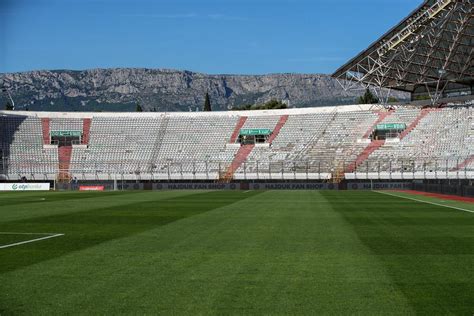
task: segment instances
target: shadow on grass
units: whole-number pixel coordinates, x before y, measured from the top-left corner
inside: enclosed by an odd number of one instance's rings
[[[471,234],[459,238],[458,229],[467,230],[466,225],[474,226],[474,215],[461,212],[454,212],[443,207],[413,202],[411,203],[396,197],[391,197],[369,192],[359,192],[358,196],[351,194],[341,194],[336,198],[332,192],[322,192],[336,212],[340,214],[351,226],[360,240],[375,256],[376,260],[382,263],[393,283],[405,296],[414,310],[418,314],[472,314],[472,293],[474,293],[474,283],[469,271],[469,263],[474,253],[474,239]]]
[[[239,192],[233,192],[213,191],[159,200],[120,205],[106,208],[101,208],[80,212],[35,218],[5,223],[0,225],[0,231],[29,232],[43,232],[64,233],[65,236],[44,241],[0,250],[0,273],[14,270],[43,261],[62,256],[72,252],[82,250],[112,240],[126,237],[159,227],[176,221],[220,208],[260,194],[260,192],[253,192],[246,194]],[[88,202],[93,204],[93,199]]]
[[[67,203],[68,200],[74,200],[91,199],[104,197],[117,196],[121,196],[131,194],[143,193],[143,191],[123,191],[117,192],[113,191],[109,192],[46,192],[42,194],[40,193],[31,194],[31,192],[15,192],[13,196],[10,192],[8,197],[2,196],[1,201],[0,207],[13,206],[15,205],[41,203],[58,202],[58,201]]]

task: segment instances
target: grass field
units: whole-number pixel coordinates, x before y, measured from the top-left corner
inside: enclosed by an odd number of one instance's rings
[[[213,191],[181,191],[140,192],[77,193],[0,193],[0,247],[56,234],[63,235],[0,249],[0,314],[185,314],[341,314],[356,313],[368,315],[401,314],[449,314],[470,315],[474,314],[474,213],[446,207],[451,206],[474,211],[474,205],[425,197],[415,198],[442,204],[434,205],[373,192],[288,191],[223,192]]]

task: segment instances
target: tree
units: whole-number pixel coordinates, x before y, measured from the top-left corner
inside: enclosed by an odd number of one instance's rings
[[[9,102],[7,102],[5,106],[5,110],[12,111],[13,109],[13,105]]]
[[[248,105],[243,105],[240,107],[233,107],[232,110],[240,111],[245,110],[257,110],[278,109],[285,109],[287,108],[287,104],[280,101],[274,100],[270,100],[270,101],[264,104],[257,104],[253,105],[247,104]]]
[[[137,102],[136,108],[136,112],[143,112],[143,110],[140,104],[138,103]]]
[[[271,100],[263,105],[264,106],[260,106],[260,109],[285,109],[287,108],[287,104],[277,100],[273,99]]]
[[[204,111],[212,111],[211,108],[211,106],[209,94],[210,93],[206,92],[204,105],[203,110]]]
[[[367,88],[363,96],[359,97],[358,102],[360,104],[374,104],[379,103],[379,101],[372,93],[369,88]]]

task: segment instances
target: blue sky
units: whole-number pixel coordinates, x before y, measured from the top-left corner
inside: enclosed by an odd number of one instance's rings
[[[0,0],[0,72],[10,72],[47,69],[77,69],[123,67],[169,68],[217,74],[227,73],[244,74],[285,73],[331,73],[339,66],[365,48],[419,5],[422,0],[175,0]]]

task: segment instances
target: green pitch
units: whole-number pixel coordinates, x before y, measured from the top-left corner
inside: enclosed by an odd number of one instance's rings
[[[474,311],[474,213],[372,192],[288,191],[229,192],[205,191],[184,191],[81,193],[0,193],[0,267],[0,314],[60,315],[65,314],[165,314],[214,315],[237,314],[360,314],[364,315],[449,314],[472,315]],[[474,205],[421,197],[415,198],[474,211]]]

